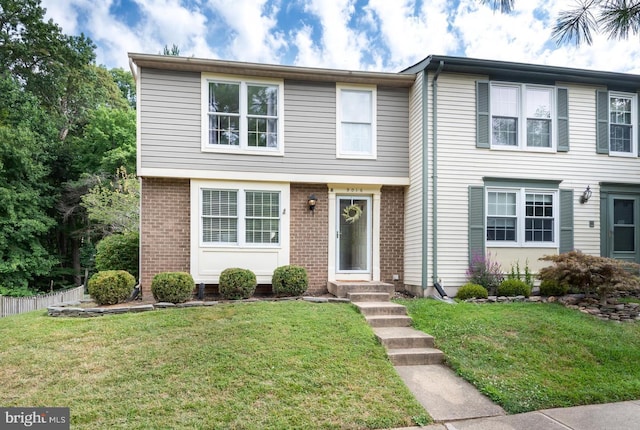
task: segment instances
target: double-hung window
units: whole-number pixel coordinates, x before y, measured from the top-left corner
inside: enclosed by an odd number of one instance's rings
[[[502,83],[492,83],[490,96],[491,104],[491,144],[492,148],[519,149],[555,149],[554,133],[554,88],[544,86]]]
[[[282,153],[283,130],[282,83],[278,82],[268,82],[206,78],[203,82],[203,150],[226,150],[245,151],[253,153]]]
[[[502,189],[488,188],[486,192],[486,239],[488,244],[492,246],[556,246],[558,239],[558,203],[558,193],[554,190],[539,190],[523,188]]]
[[[201,189],[202,207],[202,244],[233,245],[278,245],[280,241],[280,217],[281,197],[279,191],[209,189]]]
[[[356,87],[337,85],[337,156],[344,158],[376,158],[376,87]]]
[[[632,155],[637,153],[636,148],[637,142],[635,129],[636,125],[634,120],[637,116],[635,112],[636,108],[636,95],[632,94],[616,93],[609,93],[609,150],[610,154],[625,155]]]

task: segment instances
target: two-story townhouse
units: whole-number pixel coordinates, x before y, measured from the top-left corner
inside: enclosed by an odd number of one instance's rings
[[[472,255],[490,253],[506,272],[518,262],[521,268],[526,264],[535,271],[541,267],[540,256],[576,249],[587,253],[640,262],[640,211],[639,106],[640,76],[636,75],[444,56],[431,56],[404,71],[417,77],[411,91],[410,146],[410,186],[406,193],[405,266],[404,282],[416,295],[440,280],[450,295],[465,281],[466,270]]]
[[[130,54],[130,61],[137,85],[138,144],[137,173],[141,180],[141,282],[143,294],[148,294],[154,274],[165,271],[185,271],[191,273],[196,283],[217,284],[221,271],[234,266],[255,271],[259,284],[270,284],[274,268],[288,264],[304,265],[310,276],[310,292],[324,292],[330,280],[400,281],[404,272],[404,238],[405,190],[409,183],[409,92],[415,80],[415,74],[359,72],[244,63],[158,55]]]

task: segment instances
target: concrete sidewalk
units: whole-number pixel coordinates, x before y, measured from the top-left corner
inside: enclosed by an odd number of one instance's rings
[[[629,401],[625,402],[544,410],[507,416],[503,416],[465,420],[431,425],[424,427],[415,427],[410,429],[441,430],[636,430],[640,428],[640,401]]]
[[[411,427],[397,430],[417,429],[436,430],[636,430],[640,429],[640,400],[606,404],[550,409],[514,415],[506,415],[504,411],[479,392],[475,387],[456,375],[452,370],[442,365],[424,365],[422,366],[397,366],[396,370],[415,397],[437,423],[424,427]]]

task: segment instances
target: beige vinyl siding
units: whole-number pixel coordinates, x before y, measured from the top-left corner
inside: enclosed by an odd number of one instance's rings
[[[376,160],[336,159],[336,96],[335,83],[284,81],[284,156],[243,154],[218,152],[202,152],[201,147],[201,79],[198,73],[141,69],[141,105],[140,114],[141,136],[141,168],[172,169],[210,171],[254,172],[288,174],[342,175],[387,177],[391,178],[408,177],[408,88],[378,88],[377,93],[378,114],[377,118],[378,156]]]
[[[479,149],[475,147],[475,80],[488,77],[450,74],[442,74],[438,83],[438,155],[439,235],[438,274],[446,286],[458,286],[464,283],[468,259],[467,226],[468,212],[468,185],[482,186],[484,176],[511,178],[551,180],[561,181],[560,189],[574,189],[574,247],[584,252],[600,255],[599,182],[611,182],[640,183],[640,159],[602,155],[595,152],[595,87],[561,83],[557,85],[568,88],[569,110],[570,151],[566,153],[554,153]],[[585,204],[580,204],[578,199],[588,184],[593,191],[593,197]],[[503,269],[508,272],[511,263],[505,262]],[[589,227],[589,221],[594,221],[594,228]]]
[[[405,236],[404,263],[405,272],[404,285],[422,286],[422,234],[423,230],[422,219],[422,184],[423,162],[422,157],[423,137],[422,78],[423,74],[418,74],[416,82],[411,91],[409,99],[410,108],[409,123],[409,160],[410,184],[405,195],[405,223],[404,232]]]

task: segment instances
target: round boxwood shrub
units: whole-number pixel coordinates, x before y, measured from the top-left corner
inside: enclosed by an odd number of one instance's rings
[[[108,271],[102,271],[95,274],[89,279],[88,286],[88,291],[94,301],[100,305],[110,305],[120,303],[125,301],[131,296],[136,282],[134,276],[123,270],[110,270]]]
[[[238,268],[227,268],[221,274],[219,280],[219,293],[226,299],[245,299],[251,297],[254,293],[257,285],[256,276],[251,270]]]
[[[136,280],[139,274],[139,232],[130,232],[122,234],[114,234],[107,236],[100,240],[96,246],[95,264],[96,270],[100,271],[113,270],[124,270],[132,274]]]
[[[488,298],[488,292],[486,288],[480,285],[471,283],[468,283],[460,287],[456,295],[456,298],[463,300],[474,298]]]
[[[568,286],[564,284],[561,284],[554,280],[546,279],[541,282],[540,287],[540,295],[545,296],[564,296],[568,291]]]
[[[517,279],[506,279],[499,285],[497,293],[500,296],[522,296],[529,297],[531,293],[531,287],[521,280]]]
[[[155,300],[160,302],[181,303],[186,301],[192,298],[195,285],[193,278],[189,273],[181,272],[163,272],[155,275],[151,284],[151,291]]]
[[[308,276],[305,268],[294,265],[276,267],[272,277],[272,287],[273,293],[277,296],[298,296],[304,293],[308,287]]]

